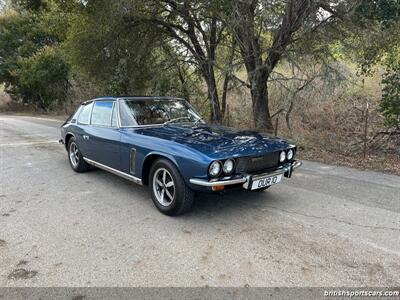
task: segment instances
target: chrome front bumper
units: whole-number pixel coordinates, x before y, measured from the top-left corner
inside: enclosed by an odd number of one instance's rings
[[[286,164],[279,169],[274,171],[260,174],[253,174],[255,175],[247,174],[236,178],[223,180],[225,179],[206,180],[202,179],[192,178],[189,180],[191,184],[207,187],[222,186],[235,185],[239,184],[243,184],[243,187],[247,189],[250,181],[255,180],[266,177],[284,174],[287,177],[291,177],[293,170],[298,168],[302,165],[302,161],[294,161],[296,162]]]

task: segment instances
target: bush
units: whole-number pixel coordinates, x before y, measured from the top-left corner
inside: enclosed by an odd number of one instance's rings
[[[4,83],[5,91],[15,100],[22,100],[22,102],[32,104],[36,107],[46,110],[65,100],[67,96],[68,85],[69,67],[64,61],[58,50],[59,40],[58,36],[52,32],[51,26],[44,15],[28,12],[23,10],[19,11],[10,10],[5,13],[0,15],[0,83]]]
[[[69,67],[55,50],[50,47],[46,47],[29,58],[22,59],[19,63],[20,67],[19,82],[19,90],[23,97],[24,102],[33,104],[38,107],[44,110],[48,110],[52,106],[65,102],[68,92],[68,83]]]
[[[393,126],[400,127],[400,64],[390,66],[386,72],[383,77],[382,83],[384,84],[383,91],[382,100],[380,106],[381,111],[385,117],[386,124],[389,126]]]

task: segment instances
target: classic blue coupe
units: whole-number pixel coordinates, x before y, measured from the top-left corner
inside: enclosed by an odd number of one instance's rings
[[[89,170],[91,165],[100,168],[142,185],[148,185],[155,206],[164,214],[173,216],[183,214],[191,209],[195,192],[210,191],[219,192],[229,188],[243,188],[250,191],[260,191],[280,182],[283,176],[290,178],[293,170],[301,166],[301,162],[295,160],[296,146],[282,139],[251,131],[237,130],[223,126],[207,125],[191,105],[183,99],[164,97],[105,97],[84,102],[77,110],[61,127],[61,142],[65,144],[70,165],[75,172],[83,172]]]

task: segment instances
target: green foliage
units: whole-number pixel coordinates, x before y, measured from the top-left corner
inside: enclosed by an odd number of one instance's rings
[[[153,46],[151,42],[140,39],[140,32],[134,31],[124,27],[121,23],[123,20],[117,17],[118,5],[114,5],[114,2],[102,1],[97,1],[78,11],[71,19],[71,29],[68,33],[67,41],[63,46],[64,52],[75,71],[84,75],[86,79],[95,82],[99,88],[98,92],[104,94],[121,94],[142,93],[146,88],[147,81],[151,78],[149,65],[155,60],[151,55]]]
[[[41,0],[13,0],[12,3],[14,7],[25,10],[32,11],[39,11],[47,8],[49,6],[48,5],[47,1]]]
[[[392,63],[388,68],[386,72],[383,77],[382,83],[384,84],[383,91],[382,99],[380,107],[381,111],[385,117],[387,125],[400,127],[400,61]]]
[[[373,1],[369,0],[365,0],[357,7],[355,15],[359,20],[374,20],[380,22],[384,25],[388,25],[392,22],[398,21],[400,17],[400,0],[375,0]]]
[[[400,0],[382,0],[370,1],[364,0],[357,9],[352,24],[356,26],[354,34],[351,40],[355,46],[354,57],[360,67],[360,73],[363,75],[370,75],[376,66],[383,66],[386,70],[382,80],[383,88],[380,109],[384,116],[387,125],[393,126],[399,126],[400,96],[400,37],[399,33],[400,29]]]
[[[65,100],[67,95],[68,67],[62,58],[60,54],[55,48],[59,42],[59,38],[53,31],[48,19],[41,15],[22,10],[18,12],[11,10],[0,16],[0,82],[4,83],[6,91],[16,99],[21,99],[27,103],[31,103],[42,109],[48,109],[51,104]]]
[[[54,48],[46,47],[36,53],[28,58],[22,59],[19,63],[20,68],[19,72],[19,87],[20,91],[23,95],[26,102],[30,102],[37,105],[41,108],[45,110],[60,103],[63,103],[66,99],[68,91],[68,83],[69,67],[64,61]]]
[[[353,33],[349,42],[353,42],[355,56],[361,68],[361,73],[366,74],[370,73],[374,65],[385,61],[387,54],[395,50],[400,41],[400,35],[398,34],[400,27],[400,0],[382,0],[370,1],[364,0],[357,9],[354,15],[352,24],[348,24],[350,29]]]
[[[133,95],[144,94],[164,94],[180,95],[184,94],[184,88],[180,82],[179,72],[184,72],[187,76],[187,69],[180,64],[166,43],[163,35],[148,23],[138,22],[137,15],[142,3],[133,1],[115,1],[100,0],[88,2],[85,6],[81,5],[69,6],[71,12],[69,28],[63,48],[65,55],[76,73],[81,74],[87,81],[94,82],[97,87],[98,94],[129,94]]]

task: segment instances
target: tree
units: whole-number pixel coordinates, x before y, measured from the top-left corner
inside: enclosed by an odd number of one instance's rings
[[[382,99],[380,108],[386,120],[386,124],[390,126],[394,126],[400,129],[400,64],[398,63],[389,67],[384,75],[382,82],[384,86],[383,91]]]
[[[364,0],[358,8],[351,21],[353,26],[357,26],[357,32],[353,35],[351,40],[356,46],[354,52],[354,56],[359,65],[361,75],[368,75],[373,72],[376,66],[382,66],[386,69],[382,77],[382,97],[380,109],[384,116],[387,126],[400,127],[400,37],[399,33],[400,27],[400,0],[390,0],[368,1]]]
[[[65,102],[68,94],[69,84],[68,80],[69,72],[69,66],[64,61],[59,53],[52,47],[46,47],[37,52],[33,55],[27,58],[22,59],[19,63],[20,69],[18,76],[19,78],[19,87],[23,92],[25,102],[33,103],[41,108],[41,109],[46,110],[53,106],[54,107]]]
[[[13,5],[18,11],[10,9],[0,16],[0,82],[5,84],[5,89],[14,99],[21,98],[24,102],[33,104],[42,109],[47,109],[52,103],[65,100],[67,96],[67,92],[69,69],[56,48],[60,40],[58,36],[51,30],[51,20],[47,19],[42,12],[29,10],[14,1]]]
[[[182,96],[189,98],[190,94],[191,79],[195,77],[189,69],[184,54],[177,52],[170,44],[166,42],[164,33],[146,19],[143,13],[145,4],[135,1],[104,1],[88,1],[85,5],[74,1],[67,1],[59,4],[59,10],[64,11],[69,11],[69,21],[66,41],[63,46],[64,52],[73,67],[75,74],[79,74],[86,81],[94,82],[97,87],[97,93],[104,94],[129,94],[134,95],[150,93],[154,94]]]
[[[357,1],[323,1],[301,0],[273,1],[241,0],[235,0],[233,6],[233,13],[230,19],[230,27],[237,42],[248,76],[248,83],[251,93],[255,126],[272,132],[273,127],[269,110],[268,93],[268,81],[276,66],[285,56],[289,47],[294,44],[304,36],[310,36],[325,25],[331,25],[336,19],[341,18],[351,13]]]
[[[190,1],[159,0],[151,2],[152,4],[144,6],[143,14],[135,17],[141,21],[147,22],[154,25],[167,36],[172,45],[177,45],[176,52],[180,49],[186,49],[191,58],[188,63],[192,64],[197,68],[204,79],[207,86],[212,121],[218,123],[222,121],[222,116],[215,73],[215,64],[217,48],[224,32],[224,26],[217,16],[217,12],[224,8],[225,1]]]

